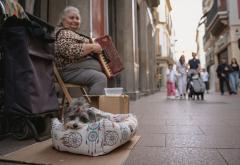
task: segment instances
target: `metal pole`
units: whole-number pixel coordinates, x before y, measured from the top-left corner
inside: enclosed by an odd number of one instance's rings
[[[5,15],[6,17],[6,12],[5,7],[2,1],[0,1],[0,4],[1,10],[4,16]]]
[[[0,25],[2,25],[4,21],[7,19],[7,14],[5,9],[5,7],[2,1],[0,0],[0,9],[2,13],[0,14]],[[2,14],[2,15],[1,15]]]

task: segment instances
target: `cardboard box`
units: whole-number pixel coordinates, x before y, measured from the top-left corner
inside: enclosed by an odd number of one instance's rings
[[[90,106],[94,107],[99,109],[99,97],[101,96],[97,95],[88,95],[88,97],[89,97],[91,101]]]
[[[129,113],[129,99],[128,95],[112,96],[108,96],[103,95],[99,96],[99,109],[105,112],[109,112],[115,114],[125,114]]]

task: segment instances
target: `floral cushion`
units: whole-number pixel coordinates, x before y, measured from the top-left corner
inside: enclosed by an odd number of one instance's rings
[[[73,153],[94,156],[103,155],[108,153],[131,139],[135,133],[137,128],[138,123],[136,117],[131,114],[113,114],[101,111],[95,108],[91,107],[91,110],[103,117],[96,122],[89,123],[85,123],[80,129],[65,129],[63,124],[56,117],[52,121],[52,139],[53,145],[55,149],[61,151],[65,151]]]

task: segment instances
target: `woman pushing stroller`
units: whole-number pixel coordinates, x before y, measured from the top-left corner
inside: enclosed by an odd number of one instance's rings
[[[186,56],[182,55],[177,63],[177,67],[176,67],[178,74],[178,90],[180,98],[181,99],[185,99],[187,91],[189,90],[188,97],[194,99],[194,98],[196,94],[198,98],[200,93],[202,100],[203,98],[203,92],[205,89],[205,87],[202,82],[203,82],[199,74],[200,72],[200,60],[196,58],[196,53],[193,52],[192,55],[193,58],[188,61],[188,64],[185,63],[185,57]],[[189,70],[188,71],[188,66],[189,66]]]

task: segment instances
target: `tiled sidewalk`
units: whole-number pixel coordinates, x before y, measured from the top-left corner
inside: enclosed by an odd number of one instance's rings
[[[125,165],[240,165],[240,96],[221,96],[218,94],[207,94],[205,100],[206,101],[178,100],[166,100],[165,93],[158,93],[153,95],[141,98],[141,99],[131,103],[129,110],[137,115],[139,122],[138,134],[142,136],[140,140],[125,162]]]
[[[139,124],[138,134],[141,135],[141,138],[125,162],[125,165],[240,165],[240,96],[221,96],[218,94],[207,94],[205,101],[179,100],[166,100],[165,93],[162,92],[139,99],[139,100],[130,102],[130,111],[138,116]],[[11,138],[0,140],[0,156],[18,149],[35,142],[33,139],[22,141],[17,141]]]

